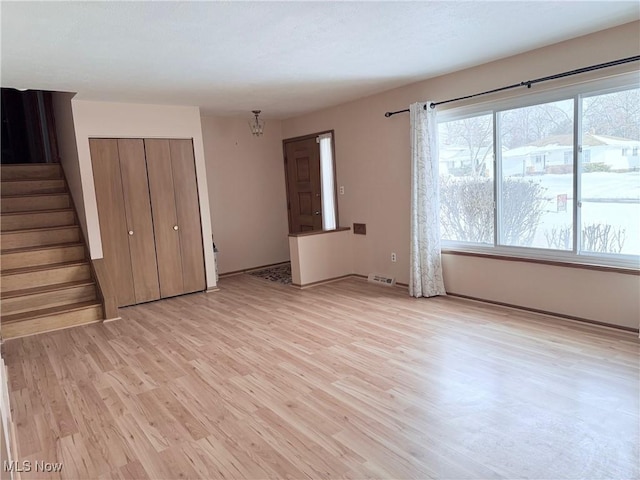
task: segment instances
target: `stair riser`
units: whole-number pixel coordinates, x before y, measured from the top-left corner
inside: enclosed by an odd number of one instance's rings
[[[10,195],[24,195],[46,193],[66,193],[65,185],[63,180],[38,180],[34,181],[22,181],[2,182],[1,187],[1,193],[3,196]]]
[[[57,179],[62,177],[62,172],[59,164],[39,164],[35,165],[3,165],[0,169],[0,176],[2,180],[36,179]]]
[[[46,332],[79,325],[98,322],[103,318],[102,306],[92,306],[84,309],[71,312],[66,312],[53,315],[4,324],[1,328],[2,337],[6,339]]]
[[[71,206],[69,195],[65,193],[66,194],[39,196],[31,196],[8,198],[3,198],[0,204],[2,213],[32,211],[70,208]]]
[[[85,251],[83,245],[77,246],[61,247],[25,252],[20,252],[5,254],[1,255],[1,262],[3,270],[8,270],[18,268],[47,265],[83,260],[85,257]]]
[[[70,228],[59,229],[52,231],[49,230],[13,233],[10,232],[2,233],[1,238],[1,245],[3,249],[21,248],[25,247],[54,245],[64,243],[72,243],[80,241],[80,231],[78,227],[68,227]]]
[[[2,276],[2,283],[0,287],[2,292],[31,288],[62,283],[86,280],[90,279],[90,270],[88,264],[57,268],[43,271],[29,272],[7,275]]]
[[[7,315],[46,308],[59,306],[87,301],[96,300],[96,290],[94,285],[84,285],[55,291],[17,297],[2,299],[2,315]]]
[[[9,215],[3,215],[1,221],[1,231],[10,231],[28,229],[61,226],[66,226],[75,224],[75,217],[72,211],[62,211],[60,212],[34,213],[15,214]]]

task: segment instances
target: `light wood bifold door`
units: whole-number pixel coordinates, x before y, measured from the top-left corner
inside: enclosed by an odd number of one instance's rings
[[[104,261],[116,284],[119,307],[202,290],[206,287],[200,216],[192,141],[179,139],[90,139],[90,145],[103,249]]]
[[[154,300],[160,297],[153,226],[152,222],[145,159],[144,144],[141,139],[90,139],[90,145],[104,259],[115,282],[119,307]]]
[[[161,296],[165,297],[202,290],[205,285],[204,262],[199,205],[192,140],[145,139],[148,174],[158,262],[158,271]]]

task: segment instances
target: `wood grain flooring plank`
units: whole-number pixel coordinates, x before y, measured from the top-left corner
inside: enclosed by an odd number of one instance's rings
[[[137,395],[137,399],[142,408],[143,415],[134,417],[142,429],[145,430],[149,427],[152,427],[159,432],[164,440],[164,446],[159,448],[156,446],[158,452],[163,451],[170,446],[179,444],[185,439],[190,438],[190,434],[186,426],[182,425],[178,421],[162,404],[154,393],[158,390],[156,389]]]
[[[640,474],[640,342],[634,334],[455,298],[412,299],[401,289],[376,287],[358,279],[348,279],[302,291],[244,274],[220,279],[220,292],[193,294],[120,309],[122,320],[5,341],[2,345],[20,459],[65,463],[62,472],[22,474],[22,480],[37,478],[73,479],[150,479],[457,478],[461,479],[496,478],[638,478]]]
[[[43,449],[41,442],[41,438],[38,431],[36,420],[36,416],[29,417],[23,417],[22,419],[14,421],[16,430],[21,431],[25,433],[17,437],[17,446],[19,454],[26,456],[31,455],[40,451]]]
[[[151,478],[173,478],[165,463],[162,461],[162,457],[154,447],[152,442],[147,435],[148,429],[145,431],[130,413],[126,413],[114,419],[129,447],[133,452],[136,458]]]
[[[75,432],[75,434],[59,438],[56,442],[56,460],[64,465],[62,473],[65,478],[69,478],[86,479],[98,476],[97,470],[94,466],[92,458],[86,448],[85,441],[81,434]]]
[[[136,460],[119,468],[111,470],[103,474],[98,477],[99,480],[152,480],[142,465],[140,461]]]
[[[269,445],[258,431],[250,428],[246,422],[231,421],[226,417],[217,422],[216,429],[224,440],[226,448],[232,450],[234,455],[243,463],[247,459],[259,465],[264,470],[267,478],[276,479],[298,479],[307,477],[284,456],[285,452],[280,452]]]
[[[197,451],[200,456],[206,463],[210,465],[209,471],[214,470],[215,474],[214,478],[233,479],[237,478],[254,479],[260,478],[261,479],[269,477],[265,466],[259,460],[254,461],[248,453],[244,450],[228,446],[226,441],[222,440],[217,434],[213,434],[197,442]]]
[[[261,438],[275,450],[282,455],[307,478],[321,478],[326,479],[338,477],[347,468],[339,461],[333,460],[329,454],[317,444],[307,437],[301,437],[297,431],[291,429],[289,425],[268,409],[262,409],[254,416],[247,419],[247,426],[259,434]]]
[[[214,425],[219,418],[226,415],[231,415],[225,404],[224,399],[219,395],[217,391],[197,378],[192,376],[185,376],[166,386],[177,400],[186,407],[188,406],[192,415],[203,425],[207,427]]]
[[[192,375],[198,377],[193,381],[204,384],[204,391],[210,390],[214,390],[228,410],[237,418],[241,418],[255,411],[260,405],[259,399],[249,396],[239,395],[239,388],[235,386],[228,381],[229,377],[220,378],[218,373],[210,367],[207,362],[199,360],[188,363],[193,366]]]
[[[162,461],[166,466],[169,473],[169,478],[175,479],[196,480],[202,478],[196,467],[200,466],[193,460],[197,460],[197,457],[186,455],[184,449],[179,446],[174,446],[166,449],[162,452]]]

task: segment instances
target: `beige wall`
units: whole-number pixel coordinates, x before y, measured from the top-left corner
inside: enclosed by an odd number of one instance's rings
[[[57,92],[53,92],[52,97],[60,161],[63,168],[70,192],[76,208],[79,220],[85,239],[88,235],[86,217],[84,205],[81,174],[78,159],[78,152],[74,124],[72,106],[72,100],[76,93]]]
[[[350,230],[343,231],[332,231],[319,234],[289,237],[289,243],[291,254],[292,281],[294,285],[303,286],[349,275],[353,273],[353,244]]]
[[[210,196],[209,198],[214,240],[219,251],[218,258],[219,273],[227,273],[282,262],[289,260],[285,180],[283,160],[281,122],[274,120],[267,121],[263,137],[252,136],[247,123],[249,117],[216,117],[202,116],[202,127]]]
[[[606,273],[599,271],[564,267],[557,267],[527,262],[518,262],[445,254],[443,258],[443,266],[445,274],[445,286],[447,291],[463,295],[577,317],[637,329],[640,316],[640,276],[617,273]]]
[[[410,179],[409,118],[405,113],[388,119],[383,116],[385,111],[403,109],[415,101],[443,100],[555,73],[640,54],[640,21],[473,68],[428,80],[307,115],[285,120],[282,124],[283,138],[292,137],[335,128],[337,184],[345,186],[345,194],[338,197],[341,226],[350,226],[354,221],[367,223],[367,236],[353,236],[354,272],[364,275],[374,272],[395,276],[399,282],[408,283]],[[637,289],[634,295],[621,297],[604,287],[612,282],[627,294],[639,285],[637,277],[601,272],[567,274],[568,268],[549,266],[525,269],[520,263],[512,262],[505,266],[500,261],[481,259],[473,261],[457,259],[445,261],[445,275],[451,289],[464,289],[466,295],[524,305],[524,300],[515,287],[523,274],[535,276],[530,281],[537,285],[545,284],[547,288],[532,292],[526,299],[527,305],[552,305],[555,311],[605,322],[638,327],[639,319]],[[549,292],[558,292],[565,288],[567,275],[583,277],[589,288],[571,290],[571,294],[548,301]],[[532,91],[555,88],[559,85],[594,78],[594,74],[583,74],[570,80],[557,81],[534,87]],[[637,70],[637,63],[606,70],[606,75]],[[484,280],[478,278],[471,284],[465,280],[470,271],[482,271]],[[502,97],[527,94],[527,89],[509,92]],[[390,261],[391,251],[397,252],[397,264]],[[615,305],[615,315],[602,305]],[[490,292],[485,289],[490,281],[492,285]],[[601,293],[599,297],[593,295],[594,290]]]
[[[99,102],[73,99],[72,104],[74,124],[77,142],[78,160],[84,198],[84,207],[86,218],[86,229],[91,258],[102,258],[103,255],[89,146],[89,137],[134,138],[192,138],[193,140],[204,246],[207,284],[210,288],[216,286],[214,257],[211,239],[211,219],[209,211],[209,200],[199,107],[131,104],[125,103]]]

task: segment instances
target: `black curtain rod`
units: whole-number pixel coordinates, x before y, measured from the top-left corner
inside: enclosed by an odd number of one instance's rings
[[[454,102],[485,95],[525,86],[529,89],[534,84],[566,77],[610,67],[628,63],[640,60],[640,55],[607,62],[577,69],[548,76],[526,81],[478,93],[465,96],[437,102],[433,102],[429,104],[429,108],[434,108],[439,105]],[[387,112],[383,115],[388,118],[394,115],[401,113],[409,112],[409,109],[391,112]],[[425,104],[423,109],[427,109],[427,104]]]

